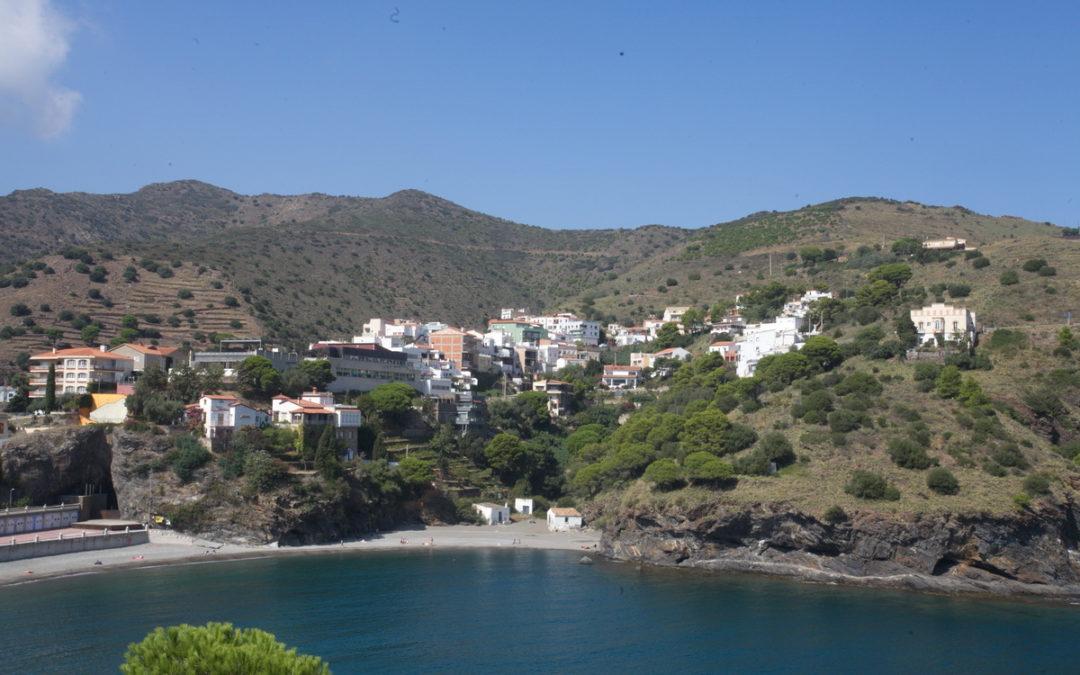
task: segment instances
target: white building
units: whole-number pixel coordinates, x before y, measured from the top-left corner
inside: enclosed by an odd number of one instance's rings
[[[759,361],[765,356],[784,353],[802,346],[803,338],[798,329],[799,318],[793,317],[777,317],[773,322],[747,325],[742,338],[738,343],[738,351],[736,373],[739,377],[748,377],[753,375]]]
[[[654,368],[657,362],[663,359],[671,359],[681,361],[685,361],[690,359],[691,353],[686,349],[679,347],[672,347],[653,353],[632,352],[630,356],[630,365],[643,368]]]
[[[583,517],[575,508],[569,508],[553,507],[548,510],[547,515],[547,520],[549,531],[567,531],[573,529],[581,529],[583,526]]]
[[[638,387],[642,380],[641,368],[634,366],[605,365],[601,381],[603,385],[611,389],[634,389]]]
[[[922,248],[930,250],[964,250],[966,247],[966,240],[959,238],[946,238],[938,240],[927,240],[922,242]]]
[[[733,362],[737,361],[739,348],[737,342],[731,341],[721,341],[713,341],[708,348],[709,353],[719,354],[728,362]]]
[[[116,385],[132,381],[133,358],[110,352],[103,345],[99,348],[80,348],[58,349],[30,356],[30,399],[45,398],[50,364],[55,364],[55,393],[59,396],[65,394],[82,394],[88,392],[88,388],[92,383],[101,390],[115,389]]]
[[[515,511],[525,515],[532,515],[534,511],[534,500],[531,498],[516,498],[514,507]]]
[[[594,346],[599,344],[601,325],[599,321],[581,319],[571,313],[560,313],[553,315],[526,317],[522,320],[539,325],[545,329],[551,336],[572,342],[580,342],[586,345]]]
[[[974,344],[977,336],[976,314],[963,307],[956,307],[942,303],[934,303],[920,309],[913,309],[910,313],[910,318],[915,327],[918,334],[920,344],[936,341],[936,337],[940,335],[945,342],[957,342],[966,338],[969,344]]]
[[[665,308],[662,321],[665,323],[681,323],[682,318],[686,311],[691,308],[688,306],[671,306]]]
[[[489,525],[500,524],[505,524],[510,522],[510,510],[508,506],[485,502],[473,504],[474,510],[478,512]]]
[[[225,395],[205,395],[197,402],[203,416],[204,436],[212,447],[226,442],[237,429],[248,426],[262,427],[270,424],[270,415],[241,403],[236,397]]]

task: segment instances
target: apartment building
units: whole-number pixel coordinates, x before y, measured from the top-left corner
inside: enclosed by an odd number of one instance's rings
[[[440,352],[445,359],[451,362],[457,367],[463,370],[470,370],[476,367],[480,341],[474,334],[448,326],[440,330],[435,331],[429,334],[428,341],[432,348]]]
[[[55,390],[57,395],[88,393],[92,384],[98,391],[115,391],[118,385],[132,382],[134,362],[131,357],[107,351],[105,345],[98,348],[80,348],[58,349],[33,355],[29,358],[30,364],[29,395],[31,399],[45,398],[49,367],[55,363]]]
[[[419,371],[409,361],[409,355],[403,352],[390,350],[378,344],[323,341],[309,345],[308,358],[325,359],[329,362],[335,378],[327,387],[331,393],[366,392],[389,382],[403,382],[419,390]]]

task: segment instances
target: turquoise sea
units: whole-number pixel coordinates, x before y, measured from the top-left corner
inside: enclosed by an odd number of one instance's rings
[[[285,643],[327,659],[335,672],[742,672],[1076,672],[1080,667],[1075,646],[1080,630],[1080,607],[1029,602],[948,597],[806,584],[763,577],[645,568],[629,564],[578,565],[576,553],[520,550],[436,550],[419,552],[341,553],[210,563],[79,576],[0,589],[0,672],[115,673],[125,648],[157,625],[223,620],[269,630]]]

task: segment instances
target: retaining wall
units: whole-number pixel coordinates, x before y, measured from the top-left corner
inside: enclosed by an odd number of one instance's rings
[[[3,562],[86,551],[110,549],[149,543],[149,537],[147,529],[128,532],[111,532],[107,534],[93,534],[87,533],[83,535],[65,534],[62,539],[54,538],[46,540],[32,541],[11,544],[9,539],[0,538],[0,562]]]

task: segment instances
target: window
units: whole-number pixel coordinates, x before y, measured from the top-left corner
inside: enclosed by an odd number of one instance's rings
[[[78,362],[78,367],[81,368],[87,368],[88,366],[88,361],[84,359],[80,359]]]
[[[65,367],[68,368],[75,368],[76,366],[76,360],[74,359],[67,359],[65,362]]]

